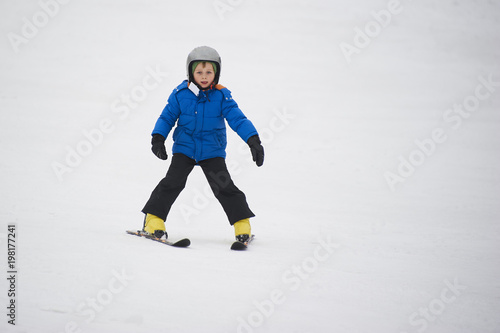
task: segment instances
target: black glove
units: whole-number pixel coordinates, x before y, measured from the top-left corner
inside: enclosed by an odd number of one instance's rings
[[[164,142],[165,142],[165,138],[162,135],[158,134],[154,134],[152,137],[152,147],[151,149],[154,154],[159,158],[163,160],[167,160],[168,156],[166,150]]]
[[[259,167],[263,165],[264,157],[264,149],[261,143],[260,139],[258,135],[254,135],[248,139],[247,143],[250,147],[253,160],[254,161],[255,161],[257,166]]]

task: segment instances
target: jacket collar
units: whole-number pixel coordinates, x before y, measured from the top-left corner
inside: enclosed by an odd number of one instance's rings
[[[197,85],[191,82],[188,82],[188,89],[192,91],[196,97],[197,95],[198,97],[198,95],[200,91],[200,90]]]
[[[205,90],[201,90],[196,84],[192,82],[188,82],[187,85],[188,85],[188,89],[192,91],[195,96],[200,97],[205,97],[210,101],[209,97],[208,96],[210,91],[214,89],[215,85],[213,84],[207,89]],[[200,93],[201,91],[201,95]]]

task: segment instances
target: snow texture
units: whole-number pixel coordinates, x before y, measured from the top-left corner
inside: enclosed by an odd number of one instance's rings
[[[294,332],[298,333],[407,332],[500,332],[500,153],[500,68],[500,1],[361,0],[349,1],[258,0],[172,1],[147,0],[99,1],[28,0],[0,2],[0,177],[0,266],[3,273],[0,285],[1,332]],[[170,161],[161,161],[150,152],[150,133],[172,89],[184,79],[186,55],[199,44],[215,47],[222,56],[221,83],[231,90],[240,107],[258,128],[267,154],[263,168],[256,168],[246,144],[228,129],[228,162],[235,184],[245,192],[256,217],[251,221],[256,240],[245,253],[229,251],[234,234],[199,168],[195,168],[166,222],[171,239],[189,237],[193,243],[189,249],[176,249],[125,234],[125,230],[141,228],[143,216],[140,211],[153,188],[166,172]],[[8,224],[16,227],[16,296],[8,294]],[[9,324],[9,303],[14,300],[16,309],[15,325]]]

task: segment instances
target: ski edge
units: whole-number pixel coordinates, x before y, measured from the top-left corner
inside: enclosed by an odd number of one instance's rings
[[[161,239],[145,234],[140,230],[135,231],[133,230],[126,230],[127,235],[128,234],[146,238],[167,245],[174,247],[188,247],[191,243],[189,239],[188,238],[184,238],[176,241],[172,241],[165,239]]]

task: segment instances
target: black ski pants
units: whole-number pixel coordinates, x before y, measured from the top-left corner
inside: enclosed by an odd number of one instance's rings
[[[200,165],[215,196],[222,206],[231,225],[242,219],[253,217],[255,216],[248,206],[246,199],[245,194],[236,187],[229,174],[224,158],[218,157],[197,162],[183,154],[178,153],[173,155],[171,163],[165,178],[162,179],[153,191],[142,212],[156,215],[165,221],[173,204],[182,190],[184,189],[188,176],[196,164]]]

